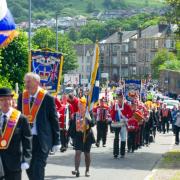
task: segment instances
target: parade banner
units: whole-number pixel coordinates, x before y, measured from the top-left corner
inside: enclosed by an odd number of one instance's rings
[[[29,70],[39,75],[41,79],[41,86],[45,89],[53,93],[55,93],[59,92],[60,88],[60,81],[62,72],[63,58],[62,54],[60,53],[43,50],[39,50],[35,51],[32,50],[31,52],[31,56],[29,64],[30,68]]]
[[[130,98],[137,95],[140,95],[141,89],[141,80],[125,80],[125,96],[128,100],[132,99]]]
[[[87,105],[86,110],[85,117],[83,117],[83,122],[85,131],[84,132],[83,141],[85,144],[86,140],[86,130],[89,128],[87,124],[86,123],[86,119],[91,119],[89,111],[90,112],[92,110],[94,103],[96,103],[98,101],[99,97],[99,81],[100,77],[99,68],[99,54],[100,52],[98,43],[96,43],[94,53],[92,70],[90,83],[89,92],[87,99]]]
[[[99,96],[99,82],[100,78],[99,67],[99,46],[97,42],[96,44],[94,54],[93,66],[92,70],[93,70],[91,74],[90,89],[88,97],[88,110],[92,110],[94,103],[98,102]]]
[[[2,48],[6,46],[17,36],[18,36],[19,33],[15,30],[16,28],[15,23],[13,17],[10,12],[7,6],[7,4],[6,0],[0,0],[0,48]]]

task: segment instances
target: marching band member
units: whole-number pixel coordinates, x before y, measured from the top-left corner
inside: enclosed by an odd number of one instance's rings
[[[121,145],[120,152],[122,159],[125,155],[126,137],[127,130],[126,127],[128,119],[132,116],[132,111],[130,107],[125,100],[123,94],[121,90],[116,90],[117,100],[114,105],[112,109],[112,121],[111,126],[113,127],[115,134],[113,149],[113,152],[114,158],[117,158],[119,154],[119,133],[121,137]]]
[[[60,114],[59,120],[61,141],[61,147],[60,151],[63,152],[67,150],[69,137],[68,138],[68,133],[69,123],[70,121],[73,117],[73,109],[71,104],[67,103],[67,98],[66,94],[63,94],[62,97],[61,103],[61,107],[59,109],[59,116]]]
[[[104,104],[104,98],[101,98],[99,102],[99,105],[94,108],[93,111],[94,115],[96,119],[97,131],[97,137],[96,146],[99,147],[100,143],[101,138],[103,143],[102,144],[104,148],[106,146],[106,142],[108,127],[109,111],[108,105]]]
[[[138,111],[134,111],[133,114],[133,115],[128,121],[128,142],[127,140],[128,144],[128,152],[132,152],[133,153],[135,149],[136,137],[136,133],[139,127],[138,125],[138,121],[136,117],[136,113],[138,113]]]
[[[172,118],[170,110],[168,109],[166,104],[163,104],[163,108],[161,109],[160,114],[162,124],[162,128],[164,135],[166,131],[168,134],[169,130],[169,122],[172,122]]]
[[[74,142],[75,130],[75,113],[79,111],[78,110],[79,99],[72,94],[74,93],[69,93],[67,97],[67,102],[72,106],[73,116],[72,114],[73,118],[71,120],[70,118],[69,125],[68,133],[69,137],[73,138],[72,139],[72,146],[74,146]]]

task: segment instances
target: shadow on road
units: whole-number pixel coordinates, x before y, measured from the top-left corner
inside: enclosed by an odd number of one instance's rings
[[[73,176],[47,176],[46,175],[45,180],[56,180],[70,178],[77,178]]]
[[[92,162],[91,166],[94,168],[99,169],[103,168],[116,169],[130,169],[147,170],[151,170],[157,162],[162,156],[160,153],[143,152],[127,153],[125,157],[126,158],[122,158],[114,159],[113,156],[111,148],[109,148],[109,151],[104,152],[100,151],[96,152],[91,151]],[[72,154],[63,154],[63,156],[53,156],[49,157],[48,162],[50,164],[66,166],[74,166],[74,153],[70,153]],[[83,167],[84,165],[84,155],[82,154],[81,166]]]

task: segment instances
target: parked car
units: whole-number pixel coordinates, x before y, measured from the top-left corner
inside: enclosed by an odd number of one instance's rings
[[[164,100],[163,103],[167,104],[167,108],[172,109],[174,108],[172,107],[176,106],[178,109],[179,101],[178,100],[166,99],[168,100]]]
[[[176,101],[177,99],[180,103],[180,95],[178,95]]]

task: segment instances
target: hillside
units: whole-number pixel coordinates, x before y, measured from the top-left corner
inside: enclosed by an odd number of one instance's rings
[[[88,16],[94,11],[103,11],[107,9],[122,9],[139,8],[146,7],[153,8],[162,7],[163,5],[162,0],[67,0],[35,0],[31,0],[32,2],[32,15],[34,19],[41,19],[53,17],[55,16],[55,12],[60,12],[61,15],[66,15],[70,16],[79,15],[79,14]],[[16,22],[24,21],[28,19],[28,4],[29,0],[7,0],[8,4],[8,6],[12,12],[14,17],[15,17]]]

